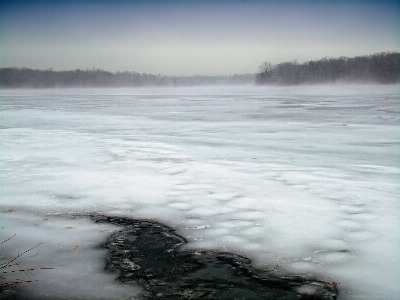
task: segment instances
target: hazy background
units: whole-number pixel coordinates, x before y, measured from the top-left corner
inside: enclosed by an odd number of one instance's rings
[[[400,4],[395,1],[189,1],[22,1],[0,1],[1,43],[1,67],[20,67],[61,70],[86,69],[98,68],[110,71],[131,71],[167,75],[226,75],[248,73],[256,73],[260,64],[266,60],[275,63],[296,59],[300,62],[317,59],[327,56],[354,56],[386,51],[399,51]]]

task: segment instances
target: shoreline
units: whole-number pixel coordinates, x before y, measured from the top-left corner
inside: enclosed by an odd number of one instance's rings
[[[139,284],[144,288],[143,299],[231,299],[239,296],[243,299],[300,299],[333,300],[338,297],[338,290],[335,283],[328,283],[304,276],[292,275],[277,277],[266,271],[254,269],[251,265],[251,260],[243,256],[227,252],[182,249],[182,246],[188,242],[171,228],[158,222],[150,220],[139,220],[121,217],[113,217],[97,215],[90,215],[91,219],[98,223],[107,223],[125,227],[111,235],[103,245],[109,252],[106,261],[106,270],[119,272],[118,280],[125,283],[130,282]]]

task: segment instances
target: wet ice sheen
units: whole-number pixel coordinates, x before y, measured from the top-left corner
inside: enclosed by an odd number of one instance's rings
[[[363,86],[266,87],[155,89],[3,90],[1,97],[1,215],[2,237],[18,233],[4,253],[9,255],[44,241],[35,259],[28,257],[24,262],[58,269],[37,274],[39,281],[24,287],[27,291],[55,296],[70,292],[69,287],[79,278],[73,297],[124,298],[139,291],[137,287],[121,286],[114,282],[115,275],[103,273],[104,262],[97,246],[111,234],[112,228],[103,229],[90,222],[62,217],[56,214],[94,212],[138,218],[154,219],[174,228],[190,242],[186,247],[230,251],[250,257],[254,266],[301,274],[316,273],[320,280],[339,283],[340,299],[395,299],[399,294],[399,229],[398,187],[400,169],[398,157],[399,141],[398,86]]]

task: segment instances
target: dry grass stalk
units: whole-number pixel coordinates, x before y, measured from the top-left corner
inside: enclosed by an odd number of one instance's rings
[[[40,243],[35,246],[19,254],[10,260],[6,262],[0,264],[0,298],[5,295],[10,293],[10,289],[12,289],[21,284],[26,283],[30,283],[38,280],[29,280],[17,278],[9,277],[11,275],[19,273],[23,273],[29,276],[29,275],[34,276],[31,271],[49,269],[54,269],[52,268],[21,268],[20,266],[23,260],[19,260],[22,256],[31,251],[39,246],[44,243]],[[5,240],[0,243],[0,245],[3,244],[13,238],[15,234],[14,235]],[[38,254],[36,253],[34,256]]]

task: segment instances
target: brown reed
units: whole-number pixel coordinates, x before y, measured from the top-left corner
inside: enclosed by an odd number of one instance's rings
[[[0,264],[0,298],[3,298],[9,294],[13,294],[13,289],[19,285],[33,282],[38,280],[25,279],[21,278],[16,278],[12,275],[17,273],[25,274],[28,276],[34,276],[32,271],[54,269],[42,267],[38,268],[25,268],[20,266],[23,261],[23,256],[29,252],[43,244],[44,243],[40,243],[30,248],[17,255],[11,259],[5,262]],[[14,235],[1,242],[0,241],[0,245],[4,244],[11,239],[17,235],[15,233]],[[37,255],[37,253],[34,255],[33,256]]]

